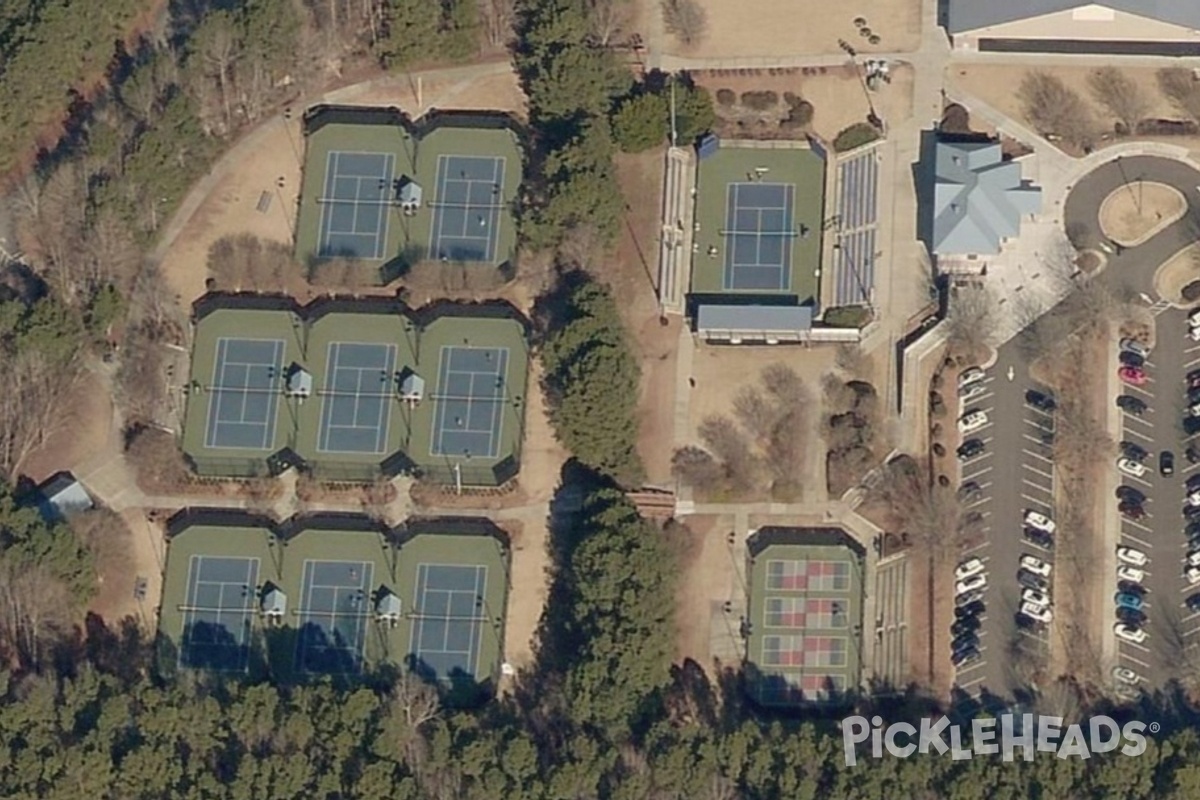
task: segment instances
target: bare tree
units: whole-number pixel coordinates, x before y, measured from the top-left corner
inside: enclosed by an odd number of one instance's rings
[[[672,473],[678,480],[703,492],[711,492],[720,488],[724,479],[724,470],[709,452],[696,446],[686,446],[676,450],[672,458]]]
[[[382,733],[413,768],[422,766],[424,741],[422,729],[439,715],[439,698],[436,689],[411,671],[405,671],[394,685],[385,709]]]
[[[701,41],[707,33],[707,13],[697,0],[662,0],[662,8],[663,20],[667,30],[684,46],[691,46]]]
[[[325,288],[331,295],[337,289],[346,286],[350,274],[354,267],[353,263],[346,259],[335,258],[319,261],[310,269],[309,280],[311,284]]]
[[[66,586],[40,566],[17,562],[10,558],[0,556],[0,638],[17,657],[24,668],[36,670],[42,666],[55,640],[69,630],[71,599]]]
[[[513,35],[513,25],[515,18],[514,0],[479,0],[484,31],[488,45],[492,47],[501,47],[506,45]]]
[[[175,438],[167,432],[151,427],[143,427],[135,430],[129,440],[126,450],[127,459],[133,464],[140,484],[150,491],[174,491],[189,484],[191,473]]]
[[[1150,99],[1128,75],[1116,67],[1106,66],[1093,71],[1089,76],[1088,81],[1089,88],[1094,98],[1119,120],[1129,134],[1136,132],[1138,123],[1148,114],[1151,108]]]
[[[1055,75],[1038,69],[1027,72],[1018,89],[1018,95],[1023,103],[1025,116],[1043,135],[1059,135],[1066,141],[1074,145],[1083,147],[1089,145],[1095,134],[1096,126],[1091,110],[1080,96]]]
[[[0,374],[5,375],[5,400],[0,406],[0,474],[12,480],[30,455],[68,422],[65,402],[78,377],[78,362],[53,363],[35,349],[16,354],[0,356]]]
[[[700,424],[699,433],[701,439],[709,450],[723,463],[731,491],[744,492],[754,487],[758,478],[760,465],[746,438],[731,420],[722,416],[710,416]]]
[[[631,4],[625,0],[586,0],[590,33],[598,46],[606,47],[618,40],[626,31],[631,20],[632,14]]]
[[[997,305],[991,290],[985,286],[957,288],[951,295],[948,313],[946,318],[948,347],[953,354],[961,358],[969,359],[980,355],[989,345],[990,338],[995,332],[998,321]]]
[[[1200,82],[1195,79],[1190,69],[1179,67],[1158,69],[1157,78],[1160,90],[1176,107],[1180,111],[1196,122],[1200,122]]]
[[[209,78],[215,79],[223,112],[225,130],[232,128],[232,111],[231,107],[233,67],[241,55],[242,48],[233,21],[227,13],[217,12],[209,15],[197,32],[197,48]]]

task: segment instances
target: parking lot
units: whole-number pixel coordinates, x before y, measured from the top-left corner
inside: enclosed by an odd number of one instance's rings
[[[962,438],[978,438],[985,445],[985,452],[961,462],[960,485],[979,488],[964,499],[963,518],[972,527],[959,560],[977,557],[985,563],[987,579],[978,633],[981,658],[958,669],[955,684],[964,692],[974,696],[985,690],[992,695],[1011,697],[1029,683],[1029,671],[1043,661],[1048,649],[1048,627],[1020,614],[1022,588],[1018,580],[1021,556],[1027,553],[1053,565],[1053,549],[1023,539],[1024,515],[1030,510],[1053,519],[1054,480],[1051,443],[1054,430],[1053,415],[1029,406],[1025,394],[1032,389],[1050,393],[1031,379],[1027,367],[1015,346],[1002,349],[997,363],[985,372],[984,392],[966,400],[959,413],[982,410],[989,416],[987,424]],[[1049,591],[1053,600],[1053,574]]]
[[[1118,665],[1136,673],[1143,688],[1152,689],[1181,676],[1180,664],[1195,660],[1195,649],[1200,640],[1200,614],[1188,610],[1185,600],[1200,589],[1200,585],[1190,585],[1184,574],[1188,548],[1185,481],[1200,474],[1200,463],[1191,465],[1185,455],[1188,445],[1197,442],[1197,436],[1186,432],[1184,422],[1187,413],[1186,374],[1200,368],[1200,343],[1187,338],[1185,312],[1169,308],[1156,317],[1155,345],[1144,366],[1147,381],[1141,387],[1123,383],[1121,391],[1146,403],[1143,415],[1121,413],[1121,441],[1146,450],[1144,476],[1119,473],[1121,486],[1131,487],[1145,494],[1145,518],[1135,520],[1120,516],[1120,545],[1137,549],[1146,555],[1149,561],[1141,568],[1144,573],[1142,603],[1147,640],[1139,643],[1117,639]],[[1161,475],[1160,456],[1165,451],[1173,455],[1174,475]],[[1113,576],[1113,608],[1111,622],[1116,623],[1117,577]],[[1110,514],[1118,514],[1116,498],[1111,498]]]

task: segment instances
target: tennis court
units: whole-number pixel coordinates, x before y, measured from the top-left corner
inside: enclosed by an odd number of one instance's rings
[[[383,153],[331,151],[327,154],[324,193],[317,201],[321,208],[318,253],[321,257],[340,257],[377,260],[384,258],[387,239],[388,213],[394,195],[394,154]]]
[[[301,673],[346,674],[358,672],[362,665],[367,616],[372,613],[369,594],[372,585],[374,563],[362,561],[305,560],[301,589],[303,602],[300,612],[299,635],[297,641],[296,666]]]
[[[206,389],[210,396],[206,425],[205,446],[209,448],[225,448],[267,450],[274,444],[278,403],[280,394],[278,381],[282,373],[284,342],[280,340],[229,338],[217,339],[212,383]]]
[[[257,558],[223,557],[192,555],[189,563],[186,599],[183,611],[183,628],[178,659],[179,666],[229,672],[246,671],[249,659],[249,635],[256,606],[259,563]]]
[[[792,238],[797,235],[793,226],[794,184],[751,182],[729,183],[727,190],[725,238],[725,289],[778,291],[790,289]]]
[[[432,436],[431,456],[472,456],[492,458],[498,456],[503,422],[502,413],[505,400],[509,349],[460,346],[442,346],[439,358],[439,376]]]
[[[452,155],[442,155],[438,157],[430,245],[430,258],[448,261],[467,261],[490,262],[495,261],[501,214],[505,207],[502,201],[505,167],[505,158]]]
[[[487,567],[482,565],[452,565],[421,563],[417,569],[414,597],[414,624],[409,650],[421,667],[431,671],[441,680],[477,676],[483,628],[494,610],[486,608]]]
[[[328,349],[327,364],[317,449],[321,452],[374,454],[384,452],[387,444],[391,405],[396,377],[396,345],[376,343],[330,342]]]

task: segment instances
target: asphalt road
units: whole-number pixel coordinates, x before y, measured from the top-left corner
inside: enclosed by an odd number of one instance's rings
[[[988,575],[981,639],[982,660],[958,672],[957,686],[975,697],[985,694],[1002,701],[1021,700],[1025,684],[1020,650],[1046,648],[1045,632],[1023,630],[1017,622],[1020,588],[1015,578],[1020,555],[1027,552],[1052,561],[1052,556],[1022,540],[1022,516],[1027,508],[1052,511],[1053,473],[1047,449],[1037,440],[1039,426],[1053,425],[1024,403],[1025,392],[1034,386],[1018,336],[1001,348],[996,364],[988,370],[988,393],[966,405],[988,410],[989,426],[976,434],[987,442],[987,454],[963,465],[962,477],[984,486],[984,541],[969,554],[985,559]],[[1156,344],[1147,366],[1151,380],[1143,390],[1129,391],[1145,400],[1150,408],[1142,421],[1123,414],[1124,435],[1153,454],[1146,462],[1154,469],[1143,478],[1126,481],[1148,495],[1146,520],[1121,522],[1121,544],[1144,550],[1151,560],[1147,568],[1147,643],[1140,645],[1119,641],[1119,662],[1141,675],[1148,686],[1158,686],[1178,674],[1190,644],[1200,644],[1200,615],[1187,612],[1183,599],[1200,588],[1188,586],[1182,572],[1186,546],[1182,513],[1185,478],[1200,471],[1200,466],[1188,465],[1183,455],[1188,439],[1183,430],[1185,372],[1200,367],[1200,345],[1186,338],[1185,311],[1156,306]],[[1195,225],[1200,219],[1200,172],[1178,161],[1139,155],[1106,163],[1079,181],[1068,196],[1064,211],[1068,235],[1083,249],[1098,249],[1105,240],[1098,224],[1099,206],[1111,192],[1140,179],[1174,186],[1188,199],[1188,214],[1141,245],[1112,254],[1098,278],[1118,296],[1154,295],[1153,278],[1156,268],[1197,237]],[[1176,473],[1168,479],[1157,474],[1159,451],[1174,452]],[[1108,498],[1110,513],[1116,515],[1116,497]],[[1103,369],[1116,368],[1116,353]],[[1114,597],[1117,590],[1115,574],[1111,578]],[[1200,651],[1192,661],[1200,668]]]

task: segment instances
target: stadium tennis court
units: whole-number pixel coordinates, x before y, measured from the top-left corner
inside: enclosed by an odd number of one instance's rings
[[[186,599],[183,610],[183,630],[179,654],[179,666],[229,672],[245,671],[248,667],[249,651],[249,636],[257,598],[258,559],[251,558],[192,555],[189,564]]]
[[[365,259],[379,259],[384,258],[387,238],[388,212],[394,190],[394,155],[387,153],[367,153],[332,151],[327,154],[324,193],[317,201],[321,208],[318,253],[321,257],[341,257]]]
[[[728,290],[757,290],[774,291],[790,289],[792,238],[797,235],[793,225],[795,184],[751,182],[733,182],[728,184],[726,203],[724,288]]]
[[[329,346],[317,450],[323,452],[376,454],[384,452],[387,443],[392,399],[396,380],[396,345],[377,343],[330,342]]]
[[[505,159],[501,157],[480,157],[442,154],[438,159],[435,200],[432,204],[433,210],[429,257],[441,260],[492,262],[495,258],[501,215],[505,207],[501,196],[505,169]]]
[[[278,380],[282,373],[282,361],[285,349],[283,340],[223,338],[217,340],[212,383],[206,388],[211,396],[206,423],[205,444],[206,448],[270,449],[274,442],[280,389]]]
[[[296,664],[299,672],[330,674],[348,674],[358,672],[362,663],[367,617],[371,612],[369,595],[373,577],[373,564],[369,562],[305,560],[301,587],[302,597],[297,643]]]
[[[477,676],[483,627],[496,610],[486,608],[487,567],[482,565],[446,565],[423,563],[418,565],[414,597],[414,623],[409,651],[422,667],[432,672],[441,680]]]
[[[474,456],[492,458],[498,456],[503,422],[502,413],[505,400],[508,359],[508,348],[489,348],[462,346],[442,346],[439,358],[439,379],[434,399],[436,403],[432,433],[431,456]]]
[[[837,247],[834,265],[834,306],[852,305],[869,303],[874,289],[876,252],[877,220],[878,152],[873,150],[842,162],[838,165],[839,190]]]

